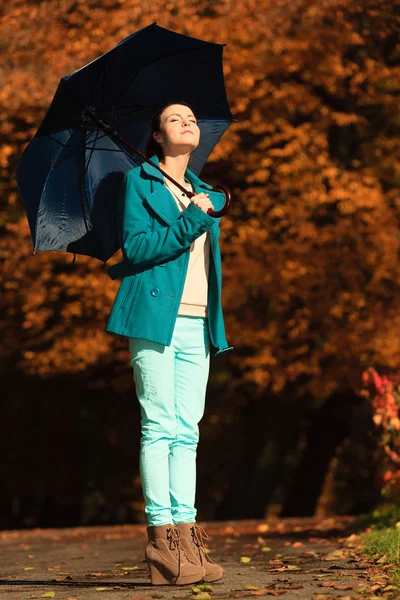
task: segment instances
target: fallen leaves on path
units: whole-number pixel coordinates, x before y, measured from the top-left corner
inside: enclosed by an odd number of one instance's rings
[[[335,583],[335,582],[324,581],[318,584],[318,585],[322,587],[328,587],[344,591],[353,590],[355,586],[350,585],[342,584]]]

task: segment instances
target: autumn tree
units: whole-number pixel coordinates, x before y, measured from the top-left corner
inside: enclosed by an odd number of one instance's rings
[[[58,0],[35,3],[10,0],[0,19],[2,88],[0,94],[4,117],[0,124],[0,166],[2,178],[0,255],[2,259],[1,289],[3,361],[13,372],[32,377],[77,376],[106,363],[116,375],[111,381],[97,373],[98,383],[121,395],[132,386],[126,341],[106,334],[104,327],[118,284],[109,279],[98,261],[79,256],[74,266],[70,256],[42,252],[33,257],[29,230],[12,174],[23,149],[36,130],[61,77],[95,58],[133,31],[153,22],[195,37],[223,43],[227,94],[237,123],[232,125],[212,154],[202,176],[211,183],[226,182],[234,191],[233,207],[221,223],[224,276],[224,302],[228,340],[236,349],[216,365],[210,383],[212,409],[203,431],[228,448],[220,460],[227,465],[221,482],[218,470],[207,473],[215,488],[213,504],[223,506],[225,497],[235,497],[236,506],[249,488],[264,508],[283,478],[286,483],[279,499],[284,504],[296,468],[301,462],[305,423],[324,406],[336,411],[334,434],[320,467],[318,484],[310,506],[315,505],[325,472],[338,445],[350,434],[352,413],[345,406],[355,402],[363,371],[370,366],[390,370],[398,366],[400,330],[399,198],[400,122],[398,102],[400,59],[398,6],[389,0],[296,0],[257,0],[202,2],[175,0],[142,5],[135,1]],[[232,488],[237,463],[241,465],[242,490]],[[243,440],[232,449],[227,444],[232,434]],[[280,426],[262,426],[270,419]],[[328,411],[324,427],[332,422]]]

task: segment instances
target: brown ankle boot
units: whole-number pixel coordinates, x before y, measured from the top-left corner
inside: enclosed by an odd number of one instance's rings
[[[189,560],[181,543],[181,531],[179,527],[171,524],[164,525],[147,527],[148,541],[145,551],[145,557],[150,571],[151,583],[154,585],[181,585],[194,583],[202,580],[206,571],[201,565],[193,563]]]
[[[209,537],[203,528],[194,522],[190,522],[186,523],[179,523],[178,525],[182,532],[181,542],[190,560],[201,566],[205,569],[204,581],[209,582],[215,581],[221,579],[223,575],[223,571],[222,567],[214,562],[208,555],[205,549],[203,540]]]

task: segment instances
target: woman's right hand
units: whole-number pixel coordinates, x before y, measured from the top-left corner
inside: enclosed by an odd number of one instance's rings
[[[214,210],[214,206],[210,200],[209,199],[209,194],[204,193],[200,193],[195,195],[191,198],[191,202],[194,204],[206,213],[210,209]]]

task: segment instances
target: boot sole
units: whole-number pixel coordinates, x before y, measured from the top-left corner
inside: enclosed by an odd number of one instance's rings
[[[205,574],[204,578],[204,581],[207,582],[213,582],[219,580],[223,578],[223,574],[219,576],[208,576],[208,578]]]
[[[181,576],[178,579],[174,576],[168,578],[152,563],[147,559],[148,568],[149,567],[151,582],[152,585],[185,585],[195,583],[204,580],[204,574]]]

